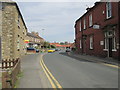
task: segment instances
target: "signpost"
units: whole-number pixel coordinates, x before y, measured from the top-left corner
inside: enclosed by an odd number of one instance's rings
[[[100,25],[93,25],[93,29],[100,29]]]
[[[29,43],[29,40],[24,40],[25,43]]]

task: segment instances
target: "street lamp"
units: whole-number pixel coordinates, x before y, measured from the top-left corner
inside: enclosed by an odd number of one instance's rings
[[[42,30],[42,34],[44,34],[44,30],[46,29],[40,29]],[[42,46],[43,46],[42,48],[43,48],[42,52],[43,50],[44,52],[44,44],[44,42]],[[43,36],[42,35],[42,37],[43,37]]]

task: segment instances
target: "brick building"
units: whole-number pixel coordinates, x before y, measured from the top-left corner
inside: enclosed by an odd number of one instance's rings
[[[0,10],[1,13],[2,11],[2,33],[1,31],[2,35],[1,33],[2,37],[1,39],[2,41],[1,45],[2,51],[2,59],[17,58],[18,58],[26,53],[26,43],[25,45],[24,40],[26,36],[27,28],[24,21],[20,11],[17,4],[14,2],[10,1],[8,2],[0,2],[1,3],[2,3],[0,7],[1,7]]]
[[[119,54],[119,22],[119,8],[120,2],[96,2],[94,6],[90,8],[86,8],[87,12],[78,19],[75,24],[75,43],[77,50],[78,53],[93,55],[103,57],[109,57],[118,58]]]

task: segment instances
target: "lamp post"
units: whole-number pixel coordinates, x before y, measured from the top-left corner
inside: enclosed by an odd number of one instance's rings
[[[41,35],[44,35],[44,30],[46,29],[41,29],[42,33],[41,31],[42,34]],[[44,41],[43,43],[42,47],[43,45],[43,50],[41,51],[44,51]],[[44,36],[42,36],[42,37],[43,37]]]

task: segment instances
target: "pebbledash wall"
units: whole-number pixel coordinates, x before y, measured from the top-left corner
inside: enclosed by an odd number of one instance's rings
[[[2,48],[1,46],[2,50],[2,59],[12,59],[19,58],[26,53],[26,43],[25,45],[24,40],[26,36],[27,29],[22,16],[16,3],[14,2],[2,2],[2,9],[1,7],[0,11],[2,11]]]
[[[90,8],[86,8],[87,12],[77,20],[76,19],[75,28],[75,43],[77,50],[78,53],[93,55],[103,57],[109,57],[118,58],[119,54],[119,28],[119,15],[118,17],[119,8],[118,10],[120,2],[96,2],[94,6]]]

